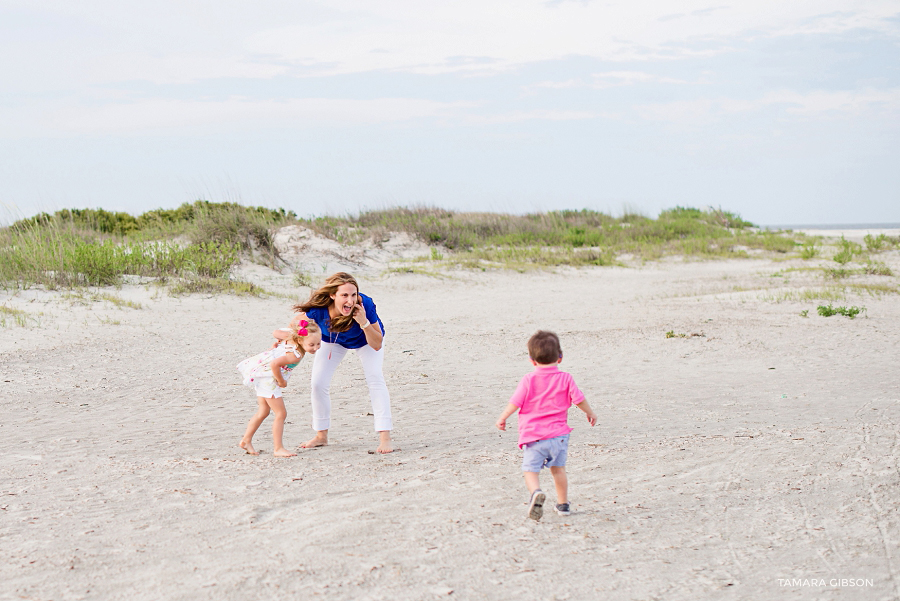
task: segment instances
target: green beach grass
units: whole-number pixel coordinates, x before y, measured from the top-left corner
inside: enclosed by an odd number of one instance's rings
[[[430,256],[418,260],[439,267],[528,269],[537,267],[605,265],[616,264],[623,257],[644,262],[674,255],[704,259],[749,257],[751,253],[812,258],[822,252],[819,241],[794,232],[761,231],[734,213],[718,209],[675,208],[664,211],[655,219],[633,213],[615,217],[592,210],[555,211],[522,215],[476,212],[459,212],[433,208],[397,208],[364,212],[354,215],[300,219],[291,211],[201,200],[173,209],[157,209],[138,216],[99,209],[68,209],[24,219],[0,230],[0,283],[5,287],[41,286],[51,289],[120,285],[127,274],[155,278],[166,283],[173,293],[206,292],[260,294],[260,288],[233,278],[232,271],[242,257],[275,268],[280,260],[272,238],[279,227],[297,224],[349,246],[369,239],[379,244],[388,240],[392,232],[403,232],[434,247]],[[840,269],[865,252],[860,245],[842,241],[835,258]],[[895,247],[898,241],[883,236],[865,240],[869,253]],[[831,277],[838,279],[843,274],[835,269]]]
[[[244,255],[251,255],[261,262],[274,264],[276,255],[272,241],[272,228],[293,218],[293,214],[231,204],[199,201],[176,209],[152,211],[137,217],[124,213],[113,213],[101,209],[63,210],[52,215],[44,214],[18,221],[0,231],[0,283],[6,287],[42,286],[48,289],[70,289],[79,287],[120,285],[125,274],[170,280],[174,291],[198,288],[196,281],[208,281],[215,290],[229,289],[222,282]],[[238,293],[246,293],[250,286],[242,285],[235,288]]]
[[[676,255],[700,258],[744,258],[753,250],[783,254],[796,251],[806,238],[801,234],[760,231],[733,213],[717,209],[704,210],[677,207],[663,212],[655,219],[632,213],[616,218],[601,212],[586,210],[558,211],[520,215],[490,213],[460,212],[431,208],[398,208],[366,212],[356,216],[319,218],[300,222],[321,234],[348,245],[372,238],[376,243],[386,240],[391,232],[404,232],[421,241],[449,249],[448,254],[433,250],[432,257],[424,257],[419,261],[447,267],[523,269],[562,266],[612,265],[623,255],[639,260],[653,260]]]
[[[0,304],[0,328],[4,328],[14,326],[27,327],[33,323],[37,323],[36,319],[28,313],[22,310]]]

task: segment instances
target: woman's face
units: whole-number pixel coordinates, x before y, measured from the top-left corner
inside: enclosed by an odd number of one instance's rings
[[[351,315],[354,308],[358,302],[358,292],[356,286],[351,283],[345,283],[338,287],[335,294],[331,295],[336,313],[343,316]]]

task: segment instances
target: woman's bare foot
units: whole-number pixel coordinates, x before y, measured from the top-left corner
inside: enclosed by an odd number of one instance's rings
[[[259,451],[256,451],[252,445],[249,441],[242,441],[238,444],[240,448],[244,449],[247,454],[255,455],[259,455]]]
[[[394,451],[390,434],[390,431],[379,431],[380,441],[375,453],[384,454],[390,453]]]
[[[285,448],[281,447],[283,448],[278,449],[273,452],[273,457],[293,457],[297,455],[297,454],[289,451]]]
[[[300,445],[301,448],[312,448],[324,446],[328,445],[327,431],[321,431],[317,432],[316,436],[310,440]]]

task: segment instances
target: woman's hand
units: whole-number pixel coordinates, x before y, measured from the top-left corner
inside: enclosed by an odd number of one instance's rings
[[[377,351],[382,348],[383,334],[378,323],[369,321],[366,315],[364,308],[361,303],[357,303],[353,310],[352,317],[362,329],[365,336],[367,344]]]
[[[281,329],[275,329],[272,334],[276,340],[271,348],[275,348],[282,342],[290,338],[291,334],[290,331],[285,330]]]
[[[361,327],[368,322],[363,305],[359,303],[354,306],[352,317]]]
[[[381,350],[383,341],[383,334],[378,323],[370,323],[369,326],[363,329],[367,344],[377,351]]]

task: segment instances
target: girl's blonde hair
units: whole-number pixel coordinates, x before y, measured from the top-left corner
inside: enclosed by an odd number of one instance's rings
[[[296,329],[292,326],[289,340],[295,345],[297,351],[301,357],[305,356],[305,351],[302,345],[303,341],[310,335],[317,334],[321,337],[321,331],[318,325],[314,321],[310,321],[305,327],[307,334],[303,335],[298,334],[300,330],[299,325]]]
[[[353,276],[344,272],[338,272],[328,277],[321,286],[310,294],[309,300],[304,303],[295,305],[292,310],[304,313],[313,308],[327,308],[334,302],[330,297],[336,294],[338,288],[342,285],[349,283],[354,285],[359,295],[359,285]],[[347,331],[352,325],[353,319],[352,315],[345,316],[341,315],[330,319],[328,326],[329,330],[336,333]]]

